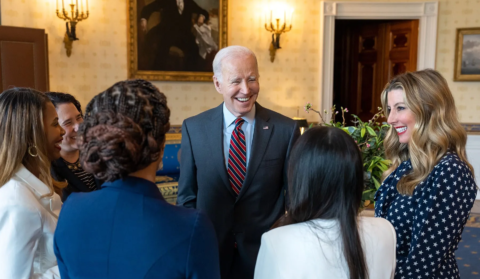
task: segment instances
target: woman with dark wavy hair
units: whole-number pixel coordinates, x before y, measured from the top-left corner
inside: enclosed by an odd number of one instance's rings
[[[381,279],[392,278],[395,267],[395,231],[390,223],[380,218],[359,217],[362,195],[364,187],[362,158],[359,150],[353,139],[346,133],[338,128],[328,127],[315,127],[304,133],[295,144],[289,161],[288,176],[290,207],[287,213],[274,225],[274,229],[263,235],[255,272],[255,279],[289,279],[293,278],[312,279],[334,278],[339,279]]]
[[[142,80],[128,80],[117,83],[93,98],[86,108],[85,119],[78,132],[82,167],[104,183],[101,190],[88,193],[72,193],[64,205],[58,223],[54,247],[62,278],[197,278],[214,279],[219,278],[218,249],[213,227],[205,215],[194,210],[177,207],[166,203],[155,183],[156,172],[161,163],[165,141],[165,133],[170,129],[169,119],[170,113],[165,95],[149,82]]]

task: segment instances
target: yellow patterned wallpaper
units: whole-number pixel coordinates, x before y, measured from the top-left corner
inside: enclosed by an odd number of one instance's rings
[[[44,29],[48,35],[50,81],[50,90],[70,93],[76,96],[84,107],[93,96],[112,85],[116,81],[127,78],[127,60],[126,29],[127,21],[125,5],[118,5],[118,0],[89,0],[90,16],[86,21],[77,24],[77,36],[80,40],[73,43],[72,56],[67,58],[62,40],[66,30],[64,21],[56,17],[55,13],[56,7],[56,0],[1,0],[2,25],[38,28]]]
[[[437,48],[436,69],[444,75],[448,81],[451,90],[455,98],[461,121],[465,123],[480,123],[480,82],[453,82],[455,55],[456,29],[468,27],[480,27],[480,17],[478,13],[480,10],[480,0],[441,0],[439,4],[439,12],[438,31]]]
[[[6,25],[46,29],[49,37],[49,53],[51,90],[73,93],[84,106],[95,95],[110,86],[115,82],[127,78],[126,36],[127,22],[126,1],[112,0],[90,0],[90,19],[78,24],[77,35],[81,41],[74,42],[72,56],[67,58],[62,42],[66,24],[54,15],[56,0],[1,0],[2,24]],[[273,1],[265,0],[229,0],[229,45],[244,45],[256,52],[259,63],[261,92],[258,100],[264,106],[291,117],[295,116],[300,106],[300,115],[317,122],[315,115],[303,112],[301,108],[306,102],[319,103],[319,68],[320,0],[290,0],[282,1],[295,8],[292,31],[281,36],[281,46],[274,63],[270,63],[268,49],[270,42],[270,34],[263,28],[262,13],[264,6]],[[480,82],[453,82],[454,57],[456,28],[480,26],[479,18],[475,11],[480,11],[480,0],[440,0],[437,57],[437,68],[448,80],[455,97],[461,116],[462,122],[480,122]],[[168,97],[169,105],[172,110],[171,124],[181,124],[184,119],[221,104],[222,96],[216,92],[212,83],[186,82],[154,82]]]

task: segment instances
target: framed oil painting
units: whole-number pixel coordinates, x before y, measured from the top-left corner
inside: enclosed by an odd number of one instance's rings
[[[129,77],[150,80],[177,81],[211,81],[213,74],[212,65],[213,59],[218,50],[227,46],[227,0],[128,0],[128,14],[129,18],[128,39],[128,49]]]
[[[480,81],[480,27],[476,28],[465,28],[457,29],[455,61],[454,80],[457,81]]]

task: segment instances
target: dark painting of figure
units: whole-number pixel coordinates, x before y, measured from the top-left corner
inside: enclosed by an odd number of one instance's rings
[[[137,0],[137,39],[138,71],[163,71],[212,72],[212,60],[219,48],[219,0]]]

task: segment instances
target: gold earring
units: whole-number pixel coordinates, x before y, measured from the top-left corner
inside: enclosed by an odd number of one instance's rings
[[[163,170],[163,158],[159,163],[158,168],[157,166],[157,171]]]
[[[28,150],[29,155],[33,157],[37,157],[38,155],[38,151],[36,146],[35,145],[31,145],[30,147],[29,145],[27,152]],[[35,152],[32,152],[32,148],[34,148]]]

